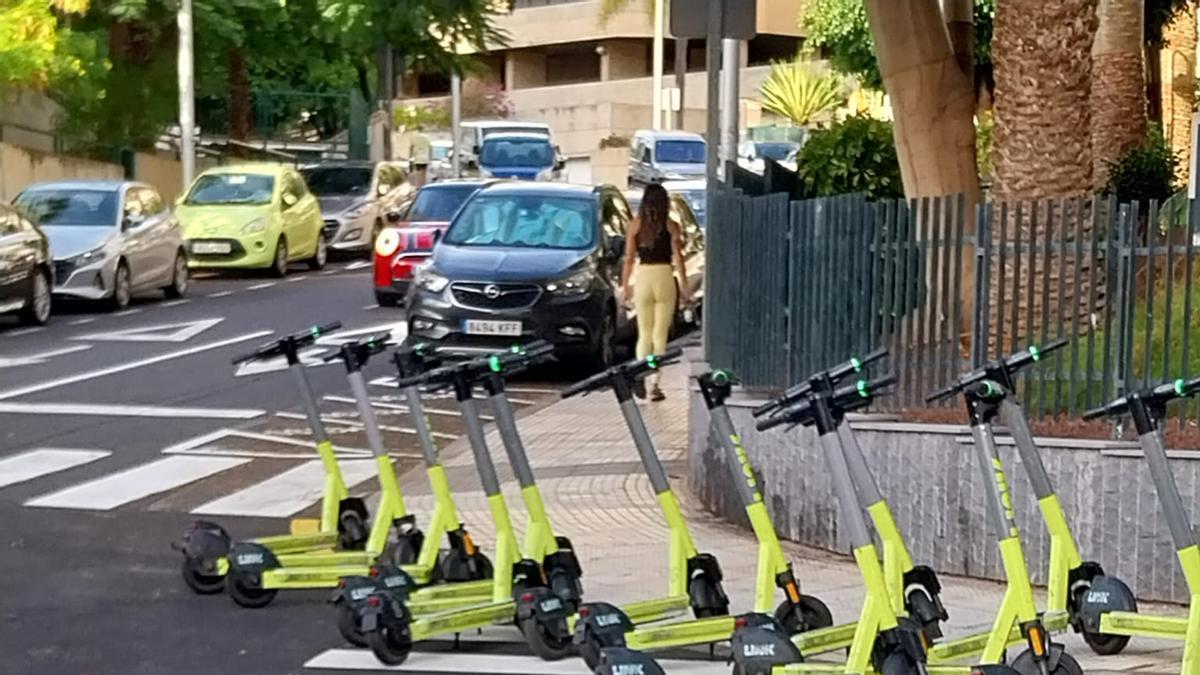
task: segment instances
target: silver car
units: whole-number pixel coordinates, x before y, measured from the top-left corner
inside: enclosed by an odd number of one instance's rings
[[[128,305],[134,293],[160,289],[171,299],[186,294],[189,282],[187,259],[179,223],[158,192],[150,185],[126,181],[81,180],[31,184],[13,202],[38,222],[49,240],[53,257],[55,278],[54,295],[108,302],[110,308],[119,309]]]
[[[405,194],[415,190],[407,181],[405,173],[397,164],[385,162],[375,163],[350,161],[307,166],[300,169],[308,188],[317,198],[320,205],[325,237],[332,249],[344,251],[370,252],[379,233],[384,227],[386,213],[394,209]]]

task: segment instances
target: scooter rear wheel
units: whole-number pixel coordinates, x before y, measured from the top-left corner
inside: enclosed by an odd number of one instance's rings
[[[367,634],[368,642],[372,651],[379,661],[387,665],[400,665],[405,662],[412,649],[412,642],[410,638],[398,631],[394,631],[380,625],[376,630]]]
[[[235,577],[227,579],[226,586],[229,594],[236,604],[245,608],[255,609],[264,607],[271,603],[277,594],[279,589],[266,589],[248,586]]]
[[[1099,655],[1115,655],[1124,650],[1130,640],[1130,636],[1099,633],[1092,633],[1085,630],[1081,634],[1086,644],[1091,648],[1093,652]]]
[[[342,637],[349,643],[357,647],[369,647],[368,638],[360,631],[355,610],[347,603],[343,601],[338,603],[338,630]]]
[[[194,592],[201,595],[209,595],[221,592],[225,586],[225,579],[223,575],[213,575],[205,574],[201,567],[201,563],[199,559],[184,555],[181,567],[181,574],[186,585]]]
[[[799,604],[793,604],[786,599],[776,608],[775,617],[785,628],[789,634],[796,634],[803,631],[829,627],[833,625],[833,618],[830,610],[824,602],[813,596],[801,595]]]
[[[563,638],[552,635],[545,625],[540,622],[533,616],[519,623],[521,631],[534,654],[544,660],[551,661],[560,660],[570,654],[572,641],[569,635]]]

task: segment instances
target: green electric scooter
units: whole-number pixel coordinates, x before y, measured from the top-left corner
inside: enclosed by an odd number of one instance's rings
[[[1089,590],[1085,602],[1089,611],[1098,616],[1102,633],[1129,636],[1144,636],[1180,640],[1184,642],[1180,671],[1181,675],[1195,675],[1200,672],[1200,543],[1182,499],[1164,448],[1160,425],[1165,416],[1167,405],[1174,400],[1193,397],[1200,393],[1200,378],[1189,381],[1178,380],[1128,394],[1101,407],[1084,413],[1084,419],[1122,416],[1128,413],[1132,417],[1147,464],[1167,522],[1178,560],[1190,593],[1189,613],[1186,618],[1158,617],[1115,609],[1107,609],[1108,599],[1098,585]]]
[[[319,338],[341,328],[340,321],[288,335],[234,360],[234,364],[268,360],[284,357],[295,382],[326,475],[321,502],[320,521],[316,532],[262,537],[251,540],[276,555],[285,555],[322,550],[339,549],[349,551],[363,549],[368,537],[366,523],[368,511],[362,499],[350,496],[316,402],[300,352]],[[180,541],[171,545],[183,554],[181,574],[188,587],[200,594],[212,594],[224,590],[226,559],[233,542],[226,528],[210,521],[198,520],[192,523]]]

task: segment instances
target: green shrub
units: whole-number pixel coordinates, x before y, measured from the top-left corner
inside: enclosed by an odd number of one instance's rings
[[[1144,207],[1149,200],[1165,201],[1171,196],[1175,188],[1175,174],[1179,160],[1156,125],[1151,125],[1144,142],[1125,151],[1114,161],[1109,163],[1109,176],[1106,192],[1117,196],[1120,202],[1142,201]]]
[[[835,124],[831,128],[811,131],[797,158],[797,170],[803,195],[807,197],[818,197],[852,193],[864,193],[874,200],[903,197],[903,188],[891,124],[864,116],[854,116]]]

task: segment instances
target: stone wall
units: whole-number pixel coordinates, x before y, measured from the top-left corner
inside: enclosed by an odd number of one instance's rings
[[[928,564],[943,573],[991,579],[1002,578],[998,551],[985,519],[982,485],[967,426],[906,424],[882,417],[857,417],[850,422],[918,563]],[[1187,602],[1188,594],[1149,475],[1137,444],[1038,438],[1038,443],[1084,557],[1101,562],[1107,571],[1123,578],[1141,599]],[[762,400],[734,397],[729,410],[758,474],[771,515],[782,537],[831,551],[849,553],[838,526],[839,513],[815,433],[809,429],[755,431],[750,410]],[[726,518],[746,524],[723,458],[707,436],[708,415],[698,391],[690,393],[689,482],[693,493],[707,508]],[[1013,490],[1018,522],[1035,583],[1045,584],[1049,541],[1028,481],[1016,458],[1010,438],[1000,429],[997,434]],[[1194,513],[1200,494],[1200,452],[1172,452],[1175,474],[1186,504]]]
[[[124,174],[122,167],[117,165],[58,155],[20,147],[0,142],[0,200],[10,201],[23,189],[31,183],[40,181],[81,178],[121,179]]]

